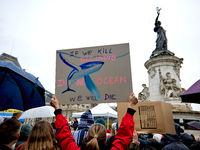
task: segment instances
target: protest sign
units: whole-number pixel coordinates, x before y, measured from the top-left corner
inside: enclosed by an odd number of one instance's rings
[[[56,86],[55,95],[59,100],[60,104],[76,104],[99,103],[103,103],[124,102],[128,101],[127,97],[132,91],[132,81],[131,72],[130,59],[129,44],[127,43],[125,44],[110,45],[102,46],[92,47],[73,49],[61,50],[57,50],[56,57],[56,79],[55,88]]]
[[[165,133],[172,134],[176,134],[175,129],[172,111],[172,107],[170,103],[163,102],[159,101],[152,101],[148,102],[140,102],[133,108],[137,111],[136,112],[134,115],[135,126],[135,130],[139,133],[154,133],[167,134]],[[128,103],[117,103],[118,117],[118,121],[120,125],[122,118],[125,114],[128,106]]]

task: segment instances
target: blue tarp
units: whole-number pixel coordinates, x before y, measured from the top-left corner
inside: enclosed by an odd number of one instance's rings
[[[0,112],[0,117],[1,115],[4,119],[7,118],[11,118],[13,115],[13,113],[10,113]],[[19,119],[20,121],[24,122],[25,119]],[[22,113],[23,115],[23,112]]]

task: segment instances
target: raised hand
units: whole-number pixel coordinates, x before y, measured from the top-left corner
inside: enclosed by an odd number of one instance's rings
[[[131,93],[129,97],[129,108],[132,108],[133,110],[133,108],[138,102],[138,100],[134,93]]]
[[[50,104],[53,108],[54,106],[55,111],[57,109],[59,109],[59,104],[58,100],[54,95],[50,102]]]

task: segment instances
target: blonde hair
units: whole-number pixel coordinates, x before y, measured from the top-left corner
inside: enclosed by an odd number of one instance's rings
[[[88,134],[88,141],[89,141],[86,146],[85,149],[90,150],[100,150],[99,144],[104,144],[104,143],[106,140],[106,129],[103,125],[99,123],[97,123],[93,124],[89,129]]]
[[[115,130],[111,129],[111,131],[110,136],[114,136],[115,134]]]
[[[27,141],[27,144],[21,149],[24,150],[60,150],[60,149],[57,144],[55,136],[52,125],[47,121],[43,121],[45,120],[37,122],[31,131]]]
[[[114,136],[115,134],[116,126],[116,122],[112,124],[111,127],[111,132],[110,136]]]

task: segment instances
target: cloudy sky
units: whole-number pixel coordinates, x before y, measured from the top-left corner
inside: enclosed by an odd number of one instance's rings
[[[23,0],[0,0],[0,51],[17,57],[23,69],[37,76],[47,91],[55,92],[55,72],[56,50],[106,45],[125,43],[129,43],[130,47],[133,86],[133,90],[137,95],[142,89],[142,84],[145,83],[148,85],[148,74],[144,64],[149,58],[152,52],[155,48],[156,33],[153,31],[155,19],[157,15],[156,10],[157,6],[162,8],[159,19],[162,23],[163,28],[165,29],[168,40],[168,49],[176,54],[174,55],[184,59],[181,70],[181,84],[183,88],[187,89],[195,82],[199,79],[200,73],[199,65],[200,63],[200,50],[199,46],[200,32],[200,0],[141,0],[103,0],[99,1],[89,0],[76,0],[72,1],[64,0],[35,0],[31,1]],[[198,105],[193,105],[195,109],[200,110]]]

